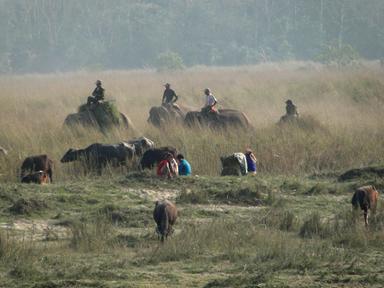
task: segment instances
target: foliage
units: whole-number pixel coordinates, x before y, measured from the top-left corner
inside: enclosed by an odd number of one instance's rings
[[[167,52],[161,53],[157,56],[155,66],[156,67],[158,71],[171,70],[180,70],[184,68],[183,60],[179,54],[174,52],[169,51]]]
[[[104,130],[119,124],[120,122],[120,114],[116,106],[113,102],[108,101],[104,101],[97,104],[93,104],[90,106],[86,104],[82,104],[78,109],[79,113],[87,111],[91,113],[94,117],[96,121],[100,128]]]
[[[148,67],[162,51],[174,51],[185,61],[186,65],[227,65],[254,64],[258,62],[286,60],[291,59],[313,59],[325,45],[336,38],[339,43],[348,43],[364,58],[374,59],[383,58],[384,43],[383,32],[384,22],[382,14],[384,4],[382,0],[314,1],[293,0],[289,1],[267,1],[263,0],[243,1],[219,0],[204,1],[146,0],[116,1],[113,6],[107,1],[99,0],[95,2],[91,1],[57,0],[53,2],[41,0],[2,0],[0,4],[0,34],[5,36],[0,46],[0,71],[10,73],[61,71],[98,68],[113,69]],[[333,49],[327,59],[343,63],[351,61],[338,53],[335,60]]]
[[[333,44],[323,46],[323,48],[319,55],[315,58],[319,61],[325,64],[330,65],[337,65],[338,67],[342,67],[351,65],[356,64],[359,59],[359,54],[351,45],[347,44],[341,44],[331,43]]]

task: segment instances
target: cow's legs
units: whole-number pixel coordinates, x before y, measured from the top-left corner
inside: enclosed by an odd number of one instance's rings
[[[50,184],[51,183],[53,182],[52,177],[52,173],[53,175],[51,167],[50,169],[48,169],[47,173],[50,180]]]
[[[364,209],[364,214],[365,226],[368,226],[368,209]]]

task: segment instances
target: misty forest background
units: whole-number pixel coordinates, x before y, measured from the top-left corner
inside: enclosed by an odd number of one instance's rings
[[[164,57],[177,65],[235,65],[254,64],[267,61],[302,60],[326,61],[329,53],[339,53],[346,54],[348,58],[380,59],[384,57],[384,0],[247,0],[238,1],[228,0],[81,0],[0,0],[0,73],[49,72],[85,69],[119,69],[157,67]]]

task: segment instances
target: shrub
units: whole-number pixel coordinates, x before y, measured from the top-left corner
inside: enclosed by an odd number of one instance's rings
[[[86,104],[82,104],[78,109],[79,114],[80,113],[85,112],[89,112],[94,118],[101,129],[104,129],[112,127],[120,124],[120,114],[115,104],[109,101],[104,101],[90,107],[90,106]]]
[[[95,220],[87,222],[85,221],[72,222],[69,226],[71,233],[70,247],[76,250],[90,251],[101,250],[105,250],[113,247],[117,243],[115,236],[115,230],[111,222],[106,219],[104,215],[98,215]]]
[[[322,50],[316,58],[316,60],[320,62],[328,65],[332,65],[334,64],[340,67],[356,64],[359,58],[359,54],[351,45],[347,44],[339,44],[335,42],[330,44],[323,46]]]
[[[48,207],[45,201],[40,200],[31,198],[32,199],[19,198],[9,209],[10,212],[15,215],[29,215],[33,213],[34,212],[38,212]]]
[[[315,212],[314,212],[306,219],[300,229],[299,234],[301,237],[306,238],[312,238],[315,236],[322,236],[324,231],[324,227],[321,221],[321,219],[319,213]]]
[[[180,70],[184,69],[184,66],[183,61],[181,57],[178,53],[169,51],[165,52],[158,55],[155,63],[155,67],[156,67],[158,71],[171,70]]]

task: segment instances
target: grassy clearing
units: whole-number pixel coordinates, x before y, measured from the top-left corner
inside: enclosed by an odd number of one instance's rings
[[[380,286],[382,280],[384,205],[380,202],[376,216],[371,218],[371,225],[368,230],[364,228],[362,215],[353,216],[350,211],[350,200],[354,186],[366,181],[339,183],[331,178],[322,179],[322,193],[307,193],[317,181],[310,178],[273,176],[262,176],[245,178],[233,177],[193,177],[164,181],[148,176],[143,179],[135,173],[125,176],[90,178],[54,184],[47,186],[12,184],[2,183],[0,215],[1,222],[0,255],[0,286],[17,287],[22,284],[26,287],[144,287],[154,285],[173,287],[250,287],[260,285],[268,287],[332,287],[348,283],[349,288],[363,285]],[[160,245],[154,232],[152,213],[154,200],[163,197],[175,199],[180,213],[175,233],[164,245]],[[45,204],[44,208],[33,206],[23,214],[13,214],[10,209],[18,199],[36,199]],[[185,194],[195,194],[200,201],[185,196]],[[263,202],[255,203],[253,199],[255,195]],[[15,194],[7,194],[11,186]]]

